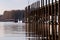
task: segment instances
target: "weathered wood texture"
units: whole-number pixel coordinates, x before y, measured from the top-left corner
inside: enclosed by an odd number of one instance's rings
[[[25,22],[29,25],[27,26],[26,27],[27,31],[26,29],[27,34],[30,34],[27,36],[32,37],[39,37],[39,40],[60,40],[60,1],[58,0],[59,1],[55,0],[55,2],[52,1],[54,0],[51,1],[52,3],[51,2],[50,4],[50,0],[46,0],[46,2],[44,3],[44,0],[41,0],[41,7],[37,8],[33,10],[30,9],[30,4],[27,8],[26,11],[25,15],[26,13],[25,18],[27,22]],[[45,4],[46,4],[47,5],[43,5]],[[29,40],[30,40],[30,39],[29,38]]]

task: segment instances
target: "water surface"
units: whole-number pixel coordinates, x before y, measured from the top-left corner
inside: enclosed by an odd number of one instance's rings
[[[25,23],[20,22],[16,23],[12,22],[0,22],[0,40],[27,40],[26,37],[25,27]]]

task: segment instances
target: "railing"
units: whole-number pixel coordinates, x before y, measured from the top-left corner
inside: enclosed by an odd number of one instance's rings
[[[42,6],[33,10],[31,10],[30,5],[27,7],[26,6],[25,15],[25,19],[27,22],[26,23],[26,27],[27,37],[33,37],[32,38],[32,39],[30,38],[28,39],[31,40],[33,40],[33,39],[35,37],[35,39],[34,40],[55,40],[60,40],[60,10],[59,12],[60,8],[60,0],[40,0],[40,4],[41,2],[40,6]]]

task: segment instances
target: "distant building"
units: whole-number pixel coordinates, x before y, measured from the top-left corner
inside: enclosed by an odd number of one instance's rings
[[[3,19],[3,15],[0,15],[0,21],[4,20]]]
[[[4,20],[14,20],[16,19],[19,20],[17,19],[22,20],[24,19],[24,10],[12,10],[10,11],[4,11],[4,15],[3,16]]]

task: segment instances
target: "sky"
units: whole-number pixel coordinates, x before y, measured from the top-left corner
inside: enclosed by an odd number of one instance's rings
[[[12,10],[21,10],[26,9],[24,8],[28,5],[28,1],[29,1],[29,4],[31,4],[37,1],[40,1],[38,0],[4,0],[0,0],[0,14],[1,14],[5,13],[3,12],[7,10],[7,11]],[[47,0],[43,1],[45,2]],[[51,3],[51,0],[50,1]]]
[[[28,1],[29,1],[29,5],[30,4],[36,1],[37,0],[0,0],[0,14],[3,14],[5,10],[9,11],[10,10],[22,10],[28,5]]]

